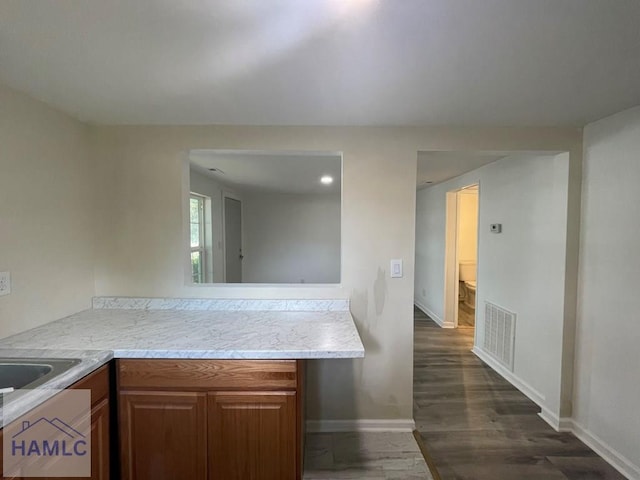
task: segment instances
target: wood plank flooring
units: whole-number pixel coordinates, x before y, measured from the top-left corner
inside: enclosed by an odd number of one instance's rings
[[[475,327],[475,310],[472,308],[467,306],[464,302],[460,301],[458,308],[458,327]]]
[[[474,330],[469,328],[457,329],[442,329],[417,308],[415,314],[414,393],[414,416],[417,428],[442,480],[621,480],[625,478],[573,435],[556,432],[537,415],[541,409],[471,353]]]
[[[413,435],[407,432],[348,432],[344,433],[308,433],[306,437],[304,480],[345,480],[349,479],[374,480],[433,480]]]

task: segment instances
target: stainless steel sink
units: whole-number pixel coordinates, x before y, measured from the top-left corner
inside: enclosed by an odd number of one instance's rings
[[[31,389],[43,384],[52,378],[64,372],[80,362],[80,359],[45,359],[23,358],[0,358],[0,389]]]

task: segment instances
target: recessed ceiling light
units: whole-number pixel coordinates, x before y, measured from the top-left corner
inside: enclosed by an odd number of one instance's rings
[[[328,185],[332,183],[334,178],[328,175],[325,175],[320,178],[320,182],[323,184]]]

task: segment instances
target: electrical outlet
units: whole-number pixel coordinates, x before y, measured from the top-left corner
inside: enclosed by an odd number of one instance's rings
[[[0,272],[0,296],[5,295],[7,295],[11,293],[11,289],[10,272]]]

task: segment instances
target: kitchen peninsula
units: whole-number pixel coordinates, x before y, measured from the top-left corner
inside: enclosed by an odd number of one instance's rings
[[[304,360],[313,359],[364,357],[364,349],[349,309],[348,300],[244,300],[95,298],[93,308],[0,341],[0,356],[14,358],[77,358],[79,363],[30,392],[6,396],[2,414],[6,425],[48,399],[49,388],[66,389],[101,368],[109,384],[111,407],[111,436],[118,435],[118,452],[107,452],[123,479],[147,479],[162,473],[163,478],[288,479],[301,478],[302,466],[304,410]]]

